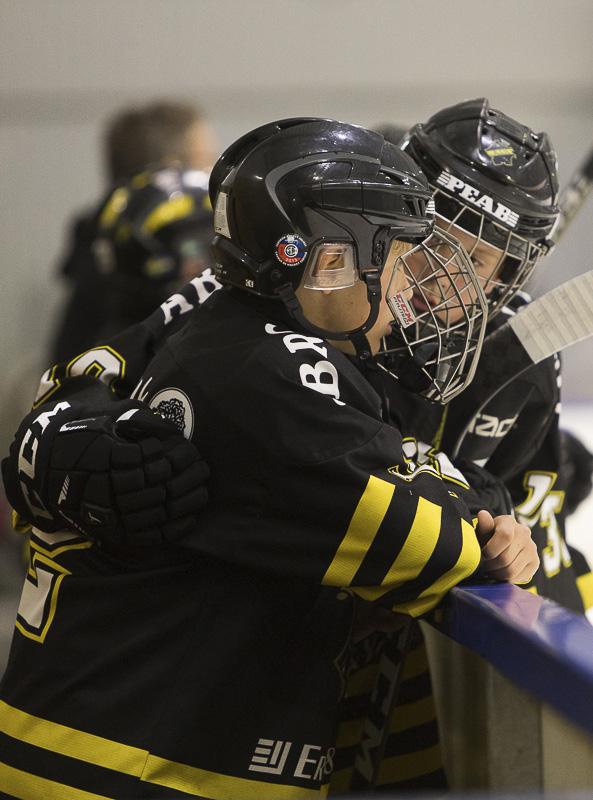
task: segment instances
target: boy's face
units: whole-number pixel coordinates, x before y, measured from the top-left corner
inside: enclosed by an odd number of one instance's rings
[[[307,289],[302,287],[296,291],[307,317],[312,322],[330,331],[346,331],[355,329],[363,325],[369,316],[370,309],[366,285],[358,278],[351,287],[332,291]],[[377,320],[366,335],[373,354],[377,354],[381,346],[382,338],[390,333],[394,318],[387,302],[388,293],[402,293],[409,302],[412,298],[411,286],[398,257],[409,250],[412,246],[393,240],[381,276],[382,295]],[[354,347],[350,341],[335,340],[331,343],[344,352],[354,354]],[[325,266],[329,269],[341,268],[336,255],[323,255]]]
[[[418,317],[431,309],[441,320],[453,325],[464,317],[464,305],[474,304],[476,300],[476,291],[456,269],[453,263],[447,268],[448,278],[441,270],[440,277],[435,276],[429,258],[423,252],[417,252],[408,257],[408,265],[419,286],[413,292],[412,305]],[[448,224],[446,220],[437,217],[438,227],[448,232],[461,242],[468,254],[486,297],[490,295],[497,284],[503,261],[503,251],[479,239],[456,226]],[[449,256],[444,247],[436,252],[446,261]]]

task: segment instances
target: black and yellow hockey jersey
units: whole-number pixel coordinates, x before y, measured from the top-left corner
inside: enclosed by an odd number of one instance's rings
[[[134,393],[174,422],[198,447],[211,467],[210,500],[197,530],[178,547],[124,553],[65,534],[36,534],[8,667],[0,688],[0,791],[22,798],[124,798],[129,797],[300,798],[325,796],[332,770],[340,701],[347,676],[351,627],[358,597],[416,618],[436,605],[448,589],[475,571],[481,554],[458,474],[432,462],[414,463],[400,430],[383,421],[380,398],[353,364],[326,342],[296,329],[275,305],[226,290],[218,292],[156,352]],[[57,369],[46,373],[42,395],[48,405],[71,391],[92,391],[89,375],[124,384],[134,369],[114,344],[71,363],[69,391]],[[149,326],[139,338],[145,353],[154,348]]]

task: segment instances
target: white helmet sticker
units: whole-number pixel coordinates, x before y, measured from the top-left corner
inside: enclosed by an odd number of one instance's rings
[[[215,233],[230,239],[231,237],[230,231],[228,226],[227,209],[227,204],[228,196],[226,192],[220,191],[217,197],[214,213],[214,229]]]

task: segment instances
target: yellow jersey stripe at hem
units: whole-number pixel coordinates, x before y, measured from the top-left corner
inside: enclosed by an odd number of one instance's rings
[[[150,755],[147,760],[146,768],[142,776],[143,781],[213,800],[267,800],[317,800],[327,797],[329,783],[317,789],[308,789],[292,785],[272,783],[230,776],[201,769],[188,765],[169,761]]]
[[[180,790],[193,795],[211,798],[215,800],[232,800],[239,796],[247,800],[270,799],[277,800],[317,800],[327,795],[327,785],[315,790],[294,786],[240,778],[200,769],[192,766],[160,758],[150,754],[145,750],[121,743],[31,715],[0,700],[0,732],[22,742],[71,758],[138,778],[142,781]],[[40,792],[26,795],[34,800],[45,799],[55,796]],[[69,794],[56,794],[56,800],[62,800],[66,797],[78,800],[71,790]],[[80,800],[93,800],[97,795],[82,793]]]
[[[350,585],[375,538],[390,505],[395,489],[395,485],[371,475],[350,522],[348,529],[335,554],[322,580],[323,585],[340,586],[346,587]]]
[[[19,770],[0,761],[0,791],[5,792],[19,800],[65,800],[66,797],[70,800],[116,800],[102,795],[98,795]]]
[[[91,764],[138,777],[142,774],[148,753],[146,750],[127,745],[41,718],[31,715],[0,700],[0,732],[25,743]]]

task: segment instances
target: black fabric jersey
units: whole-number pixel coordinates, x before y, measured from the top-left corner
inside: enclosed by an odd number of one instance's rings
[[[412,396],[396,388],[392,408],[405,431],[447,452],[451,451],[465,425],[471,420],[464,444],[475,461],[503,480],[511,491],[518,519],[529,526],[538,549],[541,564],[531,583],[526,588],[549,598],[574,611],[581,613],[592,605],[590,569],[583,555],[574,560],[566,543],[564,498],[566,488],[559,427],[560,393],[560,358],[556,356],[535,365],[497,394],[478,416],[474,415],[475,409],[468,407],[463,393],[444,408]],[[489,324],[489,332],[506,322],[511,314],[518,313],[530,298],[520,292],[504,310]]]
[[[459,474],[430,459],[419,465],[398,429],[383,422],[380,398],[349,360],[325,342],[294,329],[277,306],[233,291],[219,291],[194,313],[186,294],[160,312],[166,318],[186,309],[189,321],[159,349],[134,392],[172,421],[196,444],[211,467],[210,500],[197,531],[180,546],[152,552],[117,552],[66,534],[35,534],[9,665],[0,688],[0,790],[17,797],[112,797],[305,798],[325,795],[332,770],[339,702],[343,693],[353,617],[361,600],[377,602],[392,610],[417,617],[432,608],[451,587],[474,572],[481,556]],[[113,346],[70,365],[68,390],[59,369],[47,372],[39,398],[49,404],[69,391],[96,391],[86,374],[123,386],[132,377],[132,364]],[[137,329],[145,354],[154,348],[154,327]]]

